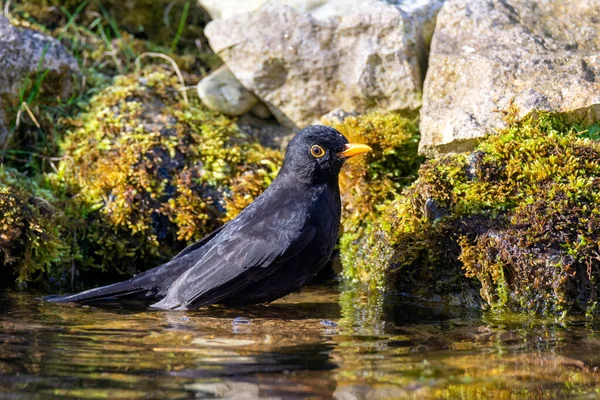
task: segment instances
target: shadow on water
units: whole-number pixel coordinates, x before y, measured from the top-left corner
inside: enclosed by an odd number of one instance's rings
[[[600,397],[600,324],[586,319],[559,321],[490,314],[450,307],[442,303],[423,303],[392,296],[386,297],[349,290],[341,292],[326,287],[312,287],[267,306],[259,306],[238,310],[216,307],[186,312],[150,311],[136,303],[80,306],[42,303],[31,294],[5,293],[0,299],[0,398],[231,398],[321,398],[352,399],[415,398],[582,397]]]

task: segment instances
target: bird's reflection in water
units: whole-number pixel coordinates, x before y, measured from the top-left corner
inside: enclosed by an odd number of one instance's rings
[[[221,361],[219,371],[205,369],[206,364],[201,359],[197,368],[189,369],[173,372],[174,376],[194,379],[196,383],[186,385],[186,389],[207,394],[213,394],[228,398],[238,396],[243,393],[245,396],[254,395],[264,398],[303,398],[308,397],[331,398],[336,388],[336,383],[334,369],[338,367],[333,361],[330,354],[334,347],[331,343],[316,342],[304,345],[276,348],[262,352],[241,356],[238,361],[235,356],[226,361]],[[214,383],[214,379],[203,383],[197,381],[220,377],[219,385]],[[310,385],[305,381],[309,378]]]

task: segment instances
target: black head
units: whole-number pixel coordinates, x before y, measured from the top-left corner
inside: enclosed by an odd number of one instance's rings
[[[288,146],[282,168],[281,173],[286,174],[291,174],[303,182],[312,183],[323,183],[336,179],[346,159],[354,155],[371,150],[369,146],[357,144],[350,144],[346,138],[338,131],[330,127],[319,125],[314,125],[301,130],[291,141]]]

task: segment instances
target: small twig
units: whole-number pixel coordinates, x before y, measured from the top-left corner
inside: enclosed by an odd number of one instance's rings
[[[162,58],[170,62],[173,67],[182,87],[185,87],[185,83],[183,77],[179,68],[174,60],[170,57],[162,53],[146,52],[141,54],[137,57],[135,61],[136,69],[139,69],[141,64],[141,59],[145,57],[155,57]],[[183,97],[186,104],[189,105],[189,101],[185,90],[181,91]]]

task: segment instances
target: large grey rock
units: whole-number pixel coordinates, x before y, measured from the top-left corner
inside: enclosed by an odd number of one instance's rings
[[[509,0],[447,0],[439,14],[432,43],[421,114],[421,152],[429,155],[470,150],[479,138],[504,125],[502,112],[514,104],[522,117],[540,110],[563,112],[578,119],[600,120],[600,2],[584,0],[561,1]]]
[[[197,86],[197,91],[200,98],[204,105],[210,109],[230,116],[238,116],[250,111],[259,102],[256,96],[242,86],[239,82],[226,66],[222,66],[201,80]]]
[[[19,98],[19,90],[27,84],[26,79],[34,74],[48,72],[41,86],[45,95],[59,96],[64,99],[68,98],[74,87],[72,78],[79,70],[76,60],[72,57],[58,41],[34,30],[16,28],[5,18],[0,16],[0,149],[4,148],[9,137],[10,127],[14,122]]]
[[[199,5],[207,11],[214,20],[219,19],[225,19],[248,12],[256,10],[269,1],[279,4],[291,6],[300,11],[309,12],[315,9],[318,9],[328,2],[327,0],[198,0]]]
[[[338,0],[320,1],[281,0],[264,4],[255,11],[234,15],[229,18],[212,21],[205,30],[211,46],[241,83],[260,98],[280,122],[291,127],[301,127],[318,121],[319,117],[336,108],[352,111],[415,109],[421,105],[423,65],[427,32],[425,21],[431,22],[441,4],[442,0],[411,2],[413,17],[393,2],[378,0],[362,0],[351,2]],[[212,10],[213,16],[225,14]]]

